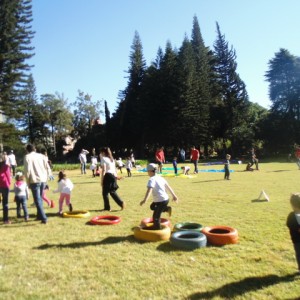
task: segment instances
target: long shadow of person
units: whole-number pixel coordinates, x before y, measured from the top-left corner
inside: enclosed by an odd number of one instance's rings
[[[203,299],[211,299],[215,297],[221,297],[227,299],[232,299],[235,297],[245,294],[249,292],[258,290],[273,285],[283,282],[286,282],[294,280],[298,273],[291,274],[281,277],[274,275],[270,275],[259,277],[249,277],[239,281],[226,284],[212,291],[196,293],[189,296],[186,298],[190,300]]]

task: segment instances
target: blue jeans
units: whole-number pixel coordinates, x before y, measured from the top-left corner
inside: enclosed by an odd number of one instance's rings
[[[81,164],[81,174],[86,174],[86,163],[84,162],[82,163]]]
[[[26,221],[28,218],[27,201],[26,196],[17,196],[15,197],[17,208],[16,207],[17,212],[17,216],[18,218],[21,217],[21,206],[22,208],[24,213],[24,217]]]
[[[47,217],[44,211],[43,206],[42,193],[44,189],[45,185],[45,183],[31,183],[30,186],[30,190],[31,188],[33,198],[37,209],[37,219],[42,221],[43,222],[47,222]]]
[[[9,208],[8,204],[9,192],[9,188],[0,188],[0,192],[2,196],[2,200],[3,214],[3,220],[4,222],[8,221],[8,212]]]

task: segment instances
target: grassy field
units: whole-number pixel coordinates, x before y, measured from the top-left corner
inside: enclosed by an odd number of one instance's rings
[[[0,299],[300,299],[300,276],[295,276],[296,266],[293,249],[285,223],[287,215],[291,211],[289,200],[290,193],[300,190],[300,172],[294,163],[260,163],[260,171],[244,172],[245,165],[231,165],[231,181],[223,181],[224,173],[200,173],[188,179],[170,177],[166,178],[179,197],[179,203],[173,205],[172,224],[189,221],[199,223],[205,226],[216,225],[226,225],[238,229],[240,239],[238,244],[219,247],[212,246],[191,251],[184,251],[173,248],[168,242],[148,243],[139,242],[134,239],[132,229],[140,223],[141,219],[151,216],[150,202],[142,207],[138,204],[144,197],[148,176],[144,173],[134,173],[132,177],[119,181],[119,194],[127,204],[125,211],[121,211],[111,199],[112,212],[108,214],[122,217],[121,223],[113,226],[92,226],[88,224],[89,219],[93,216],[101,215],[103,206],[99,178],[92,178],[91,174],[81,175],[79,169],[67,172],[75,186],[72,196],[74,209],[90,210],[91,215],[88,219],[61,218],[56,215],[58,208],[45,208],[49,222],[45,226],[34,220],[36,209],[30,206],[32,197],[29,201],[30,220],[27,224],[22,220],[16,218],[15,206],[12,193],[10,199],[10,212],[11,225],[0,225]],[[270,202],[256,201],[262,189],[270,196]],[[200,169],[221,169],[222,166],[200,166]],[[52,194],[51,190],[48,195],[57,202],[58,194]],[[50,189],[56,188],[56,182],[50,181]]]

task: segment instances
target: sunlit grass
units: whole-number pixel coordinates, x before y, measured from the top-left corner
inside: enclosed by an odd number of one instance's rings
[[[16,217],[13,195],[10,196],[10,218],[14,223],[10,225],[0,225],[0,299],[211,299],[296,299],[300,294],[300,279],[293,276],[296,270],[294,253],[285,222],[290,209],[289,198],[291,192],[300,191],[300,172],[294,163],[261,163],[261,171],[244,172],[245,165],[232,165],[231,181],[223,181],[224,173],[200,173],[189,179],[166,177],[180,199],[178,204],[172,203],[173,208],[172,223],[191,221],[207,226],[214,225],[225,225],[237,228],[240,238],[239,244],[222,247],[210,247],[189,251],[183,251],[173,248],[168,242],[154,243],[142,243],[135,240],[131,229],[140,223],[141,219],[151,216],[150,202],[142,207],[138,204],[144,197],[148,176],[144,173],[133,173],[133,178],[128,178],[123,170],[124,179],[118,182],[120,188],[118,192],[127,205],[125,211],[121,211],[111,199],[111,206],[114,211],[108,214],[120,216],[123,220],[119,224],[111,226],[92,226],[86,224],[91,217],[103,214],[100,210],[103,206],[99,177],[93,179],[89,170],[86,176],[81,175],[79,169],[66,171],[75,186],[72,196],[73,209],[89,210],[92,216],[87,219],[61,218],[56,215],[57,209],[45,207],[50,222],[45,226],[34,220],[37,209],[30,206],[32,198],[29,202],[31,220],[27,223]],[[263,188],[269,196],[270,202],[255,202]],[[201,166],[200,169],[222,169],[222,166]],[[58,194],[52,194],[51,189],[48,195],[57,202]],[[56,181],[49,181],[50,189],[56,188]]]

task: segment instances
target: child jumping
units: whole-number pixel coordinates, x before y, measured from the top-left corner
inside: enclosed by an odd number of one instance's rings
[[[153,229],[156,230],[160,229],[160,220],[162,212],[167,212],[171,217],[172,209],[169,205],[168,207],[169,199],[166,189],[171,193],[173,197],[173,201],[178,202],[178,198],[172,189],[164,178],[156,175],[157,165],[152,163],[147,166],[147,171],[150,178],[147,185],[147,191],[144,198],[140,203],[141,206],[147,201],[152,191],[153,197],[153,201],[151,205],[150,204],[150,209],[153,210]]]
[[[60,171],[58,175],[58,188],[52,192],[55,193],[60,193],[59,204],[59,210],[58,214],[61,215],[62,215],[63,211],[63,203],[65,199],[66,201],[66,205],[68,205],[70,213],[73,209],[73,207],[71,203],[71,192],[74,186],[70,179],[67,178],[65,173],[62,171]]]
[[[15,199],[17,207],[16,209],[17,217],[19,218],[23,217],[21,215],[21,206],[22,208],[24,213],[24,217],[25,221],[28,221],[29,217],[27,207],[27,201],[29,197],[28,187],[25,181],[24,182],[24,177],[21,173],[17,173],[15,179],[16,177],[16,183],[15,181],[14,187]]]
[[[291,205],[293,209],[293,211],[288,215],[286,224],[289,229],[290,233],[290,236],[294,247],[296,259],[297,260],[298,270],[299,276],[300,274],[300,193],[296,193],[291,195],[290,200]]]
[[[224,179],[229,180],[230,180],[230,169],[229,171],[230,167],[230,161],[231,155],[227,154],[226,157],[226,161],[224,165],[224,170],[225,172]]]

